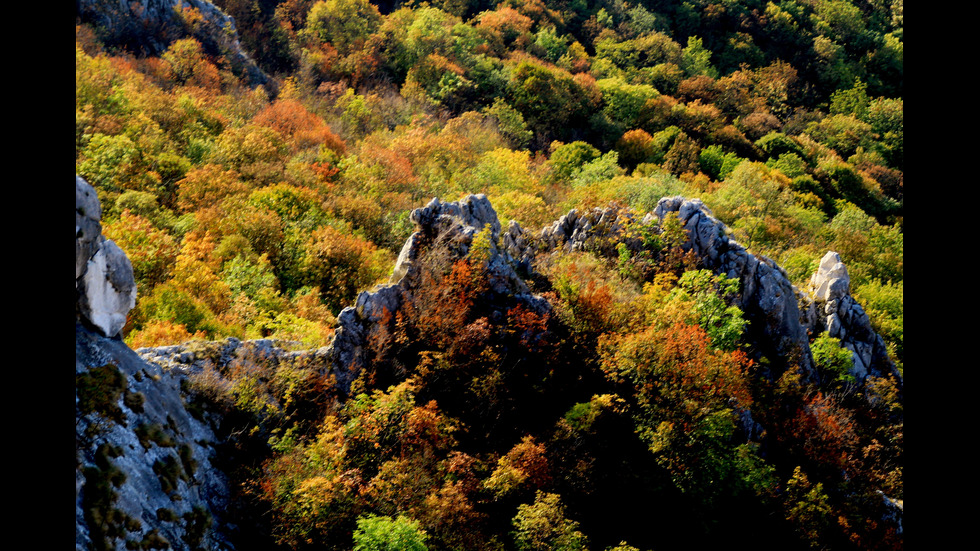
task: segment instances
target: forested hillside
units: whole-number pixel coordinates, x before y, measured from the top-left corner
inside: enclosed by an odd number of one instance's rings
[[[365,358],[349,378],[311,365],[243,359],[233,365],[198,367],[185,386],[197,408],[221,418],[239,518],[236,548],[371,549],[398,537],[401,549],[666,549],[722,544],[739,548],[903,548],[903,5],[901,0],[481,1],[225,0],[173,3],[153,1],[128,5],[88,0],[76,5],[76,173],[94,186],[101,206],[101,231],[130,257],[139,295],[121,334],[132,349],[186,343],[200,353],[220,339],[268,339],[289,350],[315,349],[335,343],[342,311],[378,284],[399,283],[399,301],[379,310]],[[776,325],[751,309],[746,273],[705,256],[677,207],[649,217],[664,197],[697,198],[748,253],[806,293],[828,250],[838,253],[847,273],[828,296],[798,299],[801,313],[816,303],[827,322],[794,321],[816,331],[796,354],[768,344]],[[483,202],[469,195],[483,193],[495,216],[475,216],[487,226],[453,234],[442,223]],[[870,364],[852,344],[858,317],[880,337],[886,358]]]

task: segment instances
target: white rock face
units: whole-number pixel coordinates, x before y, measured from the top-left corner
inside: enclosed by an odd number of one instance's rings
[[[827,301],[840,298],[849,293],[850,285],[850,280],[847,270],[838,253],[829,250],[821,260],[818,270],[810,279],[810,291],[816,301]]]
[[[134,307],[137,293],[132,265],[125,253],[115,243],[101,235],[100,217],[101,213],[96,192],[84,179],[76,177],[76,314],[108,337],[116,337],[125,325],[128,312]]]
[[[135,306],[137,292],[131,264],[123,251],[111,240],[104,240],[95,255],[89,260],[84,277],[85,292],[82,306],[88,320],[106,336],[113,337],[119,334],[126,322],[128,312]]]

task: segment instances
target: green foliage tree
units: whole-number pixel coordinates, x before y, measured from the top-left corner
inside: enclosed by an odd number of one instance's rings
[[[566,518],[564,505],[559,495],[538,491],[533,503],[519,505],[517,514],[512,521],[514,528],[513,536],[518,550],[534,551],[557,550],[570,551],[587,549],[588,539],[579,529],[578,522]]]
[[[523,115],[529,126],[543,143],[549,143],[553,138],[562,139],[573,135],[572,129],[583,124],[589,117],[597,102],[594,83],[590,85],[586,79],[575,77],[563,70],[525,60],[520,62],[511,70],[511,77],[508,83],[508,102]]]
[[[368,515],[359,518],[353,535],[354,551],[425,551],[429,548],[424,544],[428,537],[425,531],[420,529],[418,522],[401,515],[395,518],[383,516]]]
[[[568,144],[556,143],[552,145],[552,152],[549,162],[552,170],[551,177],[553,181],[566,182],[570,180],[574,172],[586,164],[600,157],[601,153],[597,148],[583,141],[576,141]]]
[[[871,131],[878,137],[875,142],[875,148],[882,153],[889,165],[900,170],[904,170],[904,103],[902,99],[877,98],[869,104],[862,120],[866,121],[871,127]]]
[[[314,4],[307,15],[305,32],[322,42],[329,42],[342,55],[348,55],[363,44],[381,25],[382,17],[377,8],[366,0],[323,0]]]
[[[829,503],[829,499],[824,491],[823,484],[819,482],[812,483],[798,465],[794,470],[792,478],[786,484],[787,491],[786,502],[786,517],[802,535],[812,548],[820,548],[826,530],[830,527],[832,510]]]
[[[103,234],[125,251],[133,266],[135,279],[140,293],[149,293],[157,285],[166,280],[176,260],[179,248],[172,236],[166,232],[156,228],[145,218],[124,210],[119,219],[104,226]]]
[[[652,86],[644,84],[636,85],[627,83],[619,78],[609,78],[596,81],[597,85],[602,94],[603,112],[615,123],[625,129],[638,128],[643,118],[646,102],[659,96],[659,92]]]
[[[517,149],[522,149],[526,147],[530,144],[533,134],[528,128],[523,116],[520,112],[513,108],[502,99],[497,96],[491,106],[484,108],[483,113],[497,121],[498,128],[501,133],[508,141],[512,148]]]
[[[616,41],[611,39],[599,40],[596,44],[596,57],[600,59],[607,59],[620,68],[625,70],[643,68],[650,68],[665,64],[681,65],[683,53],[683,48],[668,35],[658,32],[653,32],[634,39]]]
[[[793,153],[801,156],[805,155],[802,149],[791,137],[779,132],[770,132],[755,142],[756,147],[762,150],[770,158],[777,158],[786,153]]]
[[[100,134],[92,136],[82,153],[82,161],[78,167],[79,174],[97,188],[113,191],[120,191],[124,189],[134,189],[132,180],[133,172],[138,168],[140,160],[139,151],[131,139],[124,135],[117,135],[113,136]]]
[[[694,302],[693,312],[697,317],[700,326],[706,330],[713,345],[722,350],[735,350],[747,321],[743,318],[742,311],[732,303],[738,294],[740,284],[738,280],[729,278],[722,274],[716,275],[707,270],[692,270],[684,273],[678,281],[678,286],[673,292],[677,298],[692,298]]]
[[[323,302],[337,312],[344,306],[352,303],[358,292],[369,287],[388,274],[390,267],[389,254],[369,242],[327,225],[313,231],[304,247],[304,254],[302,261],[303,283],[321,288]]]
[[[852,115],[836,114],[817,122],[810,123],[807,127],[807,133],[816,140],[837,151],[842,157],[847,158],[855,153],[859,147],[866,148],[872,145],[871,138],[872,126],[861,121]]]
[[[723,180],[728,177],[738,164],[743,160],[733,153],[726,153],[719,145],[711,145],[701,150],[698,157],[698,165],[702,171],[710,177],[716,180]]]
[[[569,38],[566,36],[559,36],[556,31],[555,27],[543,27],[535,35],[534,45],[541,50],[543,54],[542,58],[553,63],[558,62],[568,51]]]
[[[837,382],[852,383],[856,380],[851,372],[853,364],[853,353],[842,346],[839,339],[831,337],[826,331],[816,337],[810,346],[815,364],[820,371],[829,375],[832,380]]]
[[[688,38],[687,45],[682,51],[680,66],[688,76],[705,75],[716,79],[719,75],[718,70],[712,65],[711,60],[712,52],[704,47],[702,38],[692,36]]]
[[[871,320],[872,326],[885,340],[889,347],[892,358],[901,366],[904,359],[904,286],[903,281],[886,283],[879,280],[873,280],[855,287],[852,295],[860,302]]]
[[[831,114],[850,114],[860,119],[863,119],[871,102],[867,94],[867,85],[859,80],[856,80],[852,88],[845,90],[841,89],[831,94],[829,110]]]

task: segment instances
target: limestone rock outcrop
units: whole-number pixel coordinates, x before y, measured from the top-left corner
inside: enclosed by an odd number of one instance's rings
[[[593,209],[581,212],[577,209],[572,209],[553,223],[544,227],[535,235],[523,229],[517,222],[511,221],[506,233],[502,236],[504,248],[521,266],[529,266],[537,253],[559,250],[566,251],[578,251],[596,247],[600,241],[606,238],[621,236],[626,224],[633,222],[631,213],[611,207]],[[649,222],[653,215],[648,215],[642,222]]]
[[[435,198],[424,207],[416,209],[409,216],[417,227],[403,247],[396,262],[389,284],[359,294],[354,305],[343,310],[338,317],[338,325],[333,343],[326,353],[340,389],[345,393],[367,359],[367,347],[373,336],[391,331],[392,316],[406,301],[411,299],[418,280],[421,267],[418,263],[423,252],[438,247],[445,251],[450,261],[464,257],[470,250],[478,233],[489,231],[483,243],[487,247],[485,273],[491,291],[501,295],[515,295],[535,311],[548,307],[543,300],[530,294],[526,284],[516,271],[517,262],[506,249],[499,246],[501,225],[494,209],[485,194],[469,195],[457,202],[442,202]]]
[[[705,267],[715,272],[739,280],[741,291],[738,306],[743,310],[749,323],[750,339],[755,342],[770,359],[782,361],[785,368],[790,364],[797,364],[811,380],[819,380],[819,375],[815,371],[806,328],[802,325],[799,303],[806,299],[791,283],[784,270],[769,258],[754,255],[729,236],[726,226],[714,217],[709,209],[698,199],[672,197],[660,199],[653,214],[661,220],[669,213],[675,213],[690,237],[684,249],[694,250]]]
[[[797,365],[808,379],[816,383],[822,379],[815,366],[809,346],[810,337],[826,329],[854,353],[854,374],[860,383],[869,375],[891,374],[901,379],[888,357],[883,341],[873,330],[866,314],[850,294],[846,270],[836,253],[828,253],[813,280],[811,293],[793,287],[785,271],[769,258],[754,255],[731,237],[729,231],[698,198],[668,197],[660,200],[655,210],[638,221],[642,224],[659,225],[668,215],[675,214],[689,237],[683,249],[695,252],[703,267],[740,281],[739,304],[749,322],[749,338],[758,352],[774,362],[772,376],[778,376],[782,370]],[[492,255],[487,274],[499,292],[526,293],[526,287],[517,272],[532,273],[535,256],[557,250],[570,251],[593,249],[624,238],[624,228],[636,222],[633,214],[612,207],[596,208],[583,212],[573,209],[535,235],[513,222],[503,231],[487,197],[477,194],[457,203],[441,203],[436,199],[411,214],[418,229],[404,245],[391,280],[401,291],[390,288],[360,295],[354,308],[344,312],[334,354],[343,359],[338,368],[355,358],[352,335],[364,335],[385,309],[393,313],[400,303],[422,243],[441,237],[460,256],[465,255],[475,235],[483,228],[490,228]]]
[[[95,190],[83,179],[76,175],[76,318],[81,318],[108,337],[117,337],[126,322],[127,313],[135,306],[137,292],[132,265],[125,253],[113,242],[101,235],[101,210]]]
[[[791,363],[799,365],[812,380],[818,380],[809,349],[806,328],[801,325],[801,316],[798,304],[804,297],[790,282],[784,271],[770,259],[753,255],[728,235],[728,230],[699,199],[669,197],[660,200],[655,210],[637,221],[631,213],[608,207],[583,212],[573,209],[535,236],[512,226],[503,239],[509,253],[521,262],[529,264],[534,255],[557,250],[571,251],[584,250],[623,239],[626,226],[635,222],[658,225],[669,214],[675,214],[689,237],[683,248],[695,253],[705,268],[739,280],[742,291],[738,304],[750,322],[751,339],[758,344],[759,351],[772,359],[781,360],[786,368]]]
[[[495,211],[485,194],[469,195],[458,202],[442,202],[434,198],[424,207],[414,210],[411,214],[411,219],[416,225],[416,230],[406,242],[393,272],[392,282],[400,282],[412,274],[413,261],[417,258],[423,243],[441,243],[454,258],[461,258],[468,253],[477,234],[488,230],[484,244],[488,249],[485,253],[487,257],[486,275],[493,290],[499,294],[509,293],[521,295],[528,292],[527,286],[515,270],[515,261],[506,247],[501,248],[498,244],[501,238],[501,225]]]
[[[317,350],[295,351],[269,340],[243,342],[235,339],[131,351],[117,336],[132,297],[132,271],[119,248],[100,235],[98,198],[88,184],[76,177],[76,549],[91,549],[94,539],[107,537],[105,524],[94,526],[92,508],[107,501],[114,517],[112,545],[121,550],[129,543],[167,543],[172,549],[234,549],[231,535],[238,529],[221,516],[229,505],[229,481],[219,468],[222,419],[215,413],[192,413],[184,387],[191,378],[211,368],[220,370],[241,361],[295,362],[337,382],[334,388],[343,396],[372,357],[372,343],[393,333],[394,314],[411,306],[431,262],[452,262],[476,250],[484,261],[488,300],[516,300],[539,312],[552,308],[545,299],[531,295],[523,276],[532,275],[537,255],[609,246],[624,238],[624,228],[635,222],[632,214],[613,208],[572,211],[534,235],[513,222],[504,230],[486,195],[472,195],[457,202],[432,201],[410,215],[417,228],[403,247],[389,283],[361,293],[339,316],[333,343]],[[641,222],[655,226],[674,214],[690,237],[683,247],[695,253],[703,266],[741,281],[739,303],[748,320],[752,345],[783,368],[798,364],[809,379],[820,381],[808,344],[810,336],[826,330],[854,353],[856,379],[895,371],[860,305],[850,296],[848,272],[836,253],[826,254],[806,293],[793,287],[784,271],[769,259],[753,255],[729,236],[728,230],[699,199],[664,198]],[[79,388],[98,373],[112,374],[117,396],[99,412]],[[744,412],[743,426],[756,427],[749,411]]]
[[[420,254],[438,245],[453,259],[465,257],[480,232],[487,232],[482,244],[487,261],[484,274],[493,292],[517,298],[537,310],[551,309],[545,300],[530,294],[524,278],[533,273],[535,256],[558,250],[571,251],[606,247],[624,237],[624,228],[637,222],[632,213],[611,207],[597,208],[582,212],[574,209],[535,235],[514,222],[504,229],[486,195],[472,195],[457,202],[442,202],[437,199],[410,214],[417,230],[407,240],[397,260],[390,283],[359,294],[354,305],[344,309],[338,317],[338,326],[333,343],[316,353],[324,361],[323,372],[335,375],[340,390],[346,392],[368,359],[368,347],[373,338],[391,331],[393,316],[412,296],[418,281]],[[660,200],[655,210],[638,221],[657,226],[669,215],[675,215],[689,237],[683,248],[694,253],[704,268],[740,281],[738,304],[748,321],[748,336],[756,353],[770,359],[774,378],[785,369],[798,365],[809,381],[821,381],[809,347],[810,337],[826,329],[855,354],[854,373],[859,383],[869,375],[898,374],[888,358],[883,341],[871,328],[867,315],[849,293],[846,269],[836,256],[828,254],[814,278],[811,294],[794,287],[783,269],[766,257],[754,255],[731,237],[729,231],[698,198],[668,197]]]
[[[655,210],[638,221],[643,224],[658,224],[669,214],[675,214],[688,235],[684,249],[695,253],[704,267],[739,280],[741,291],[738,304],[749,321],[750,339],[761,353],[780,364],[777,369],[798,365],[811,381],[818,382],[822,374],[817,372],[809,346],[810,337],[826,330],[854,354],[853,376],[862,383],[868,375],[892,374],[900,381],[897,370],[888,358],[883,339],[874,332],[863,309],[849,293],[849,277],[836,252],[826,254],[806,293],[794,287],[783,269],[770,259],[752,254],[742,245],[730,237],[728,230],[699,199],[668,197],[660,200]],[[501,239],[505,249],[518,265],[530,269],[535,255],[556,250],[572,251],[593,248],[598,244],[623,239],[623,231],[627,224],[635,222],[630,213],[607,207],[583,212],[573,209],[535,236],[512,223]]]
[[[218,466],[220,440],[208,419],[192,416],[182,384],[186,379],[186,373],[144,361],[120,340],[107,338],[76,322],[76,551],[105,548],[123,551],[135,544],[164,546],[176,550],[205,549],[234,550],[227,536],[237,528],[227,519],[231,506],[228,478]]]
[[[803,324],[814,335],[827,331],[830,337],[840,339],[841,345],[852,352],[853,364],[851,373],[858,382],[862,382],[869,376],[893,375],[897,380],[901,380],[895,367],[889,359],[884,341],[874,330],[868,316],[862,307],[850,294],[850,277],[838,253],[829,250],[821,260],[818,270],[810,279],[808,288],[811,298],[804,313]]]

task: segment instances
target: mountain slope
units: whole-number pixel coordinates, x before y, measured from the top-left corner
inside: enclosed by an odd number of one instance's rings
[[[827,329],[851,350],[854,389],[842,397],[872,396],[883,378],[901,379],[881,352],[881,342],[847,292],[846,270],[830,252],[813,280],[814,298],[792,287],[778,265],[747,253],[699,201],[665,197],[654,212],[641,219],[613,208],[569,214],[534,235],[513,223],[504,231],[485,195],[445,203],[435,200],[411,214],[416,229],[403,248],[390,285],[363,292],[338,318],[339,326],[330,347],[300,352],[273,341],[194,343],[133,352],[117,337],[133,293],[132,270],[98,232],[98,211],[87,183],[76,177],[76,548],[121,549],[134,545],[221,549],[246,548],[265,537],[291,543],[284,527],[309,520],[269,502],[275,520],[255,523],[258,494],[238,491],[259,469],[271,477],[289,455],[315,443],[301,434],[317,435],[319,423],[358,405],[369,395],[404,387],[432,399],[428,406],[452,419],[468,419],[465,430],[457,425],[457,446],[476,457],[503,458],[506,451],[489,451],[524,434],[552,440],[546,455],[552,473],[537,483],[574,498],[574,470],[563,471],[582,449],[560,447],[602,436],[611,451],[625,445],[637,454],[635,469],[656,457],[629,443],[645,422],[626,413],[644,411],[643,394],[631,398],[629,387],[609,386],[591,366],[587,339],[562,327],[563,299],[551,292],[536,295],[549,260],[587,250],[597,254],[630,242],[631,228],[662,235],[675,219],[686,237],[676,252],[737,280],[741,290],[735,301],[749,317],[745,349],[770,367],[753,372],[751,386],[771,384],[796,367],[809,384],[830,388],[835,372],[822,372],[809,348],[807,333]],[[737,399],[738,428],[727,438],[766,448],[771,461],[794,460],[793,427],[758,400]],[[501,402],[474,403],[466,378],[493,364],[507,365]],[[534,496],[521,483],[492,500],[475,487],[463,493],[484,516],[502,505]],[[883,529],[900,534],[901,512],[887,496],[864,511],[883,519]],[[676,512],[719,513],[664,489],[662,481],[651,484],[675,501]],[[840,415],[839,405],[802,396],[806,411]],[[690,388],[685,396],[724,413],[729,407]],[[405,443],[365,450],[364,460],[374,454],[405,453]],[[431,528],[439,538],[451,538],[460,528],[452,523]],[[593,427],[567,443],[559,434],[573,427]],[[583,414],[621,428],[600,433]],[[672,471],[661,466],[643,475],[657,480]],[[585,517],[582,521],[598,541],[604,532]],[[572,425],[551,425],[565,410]],[[500,465],[483,487],[510,488],[494,481]],[[597,394],[602,387],[622,394],[617,398]],[[487,365],[479,357],[492,350],[497,356]],[[794,475],[782,493],[806,479]],[[675,518],[677,529],[698,517]],[[272,488],[282,479],[268,478],[262,484]],[[352,451],[341,461],[361,461]],[[361,510],[353,504],[342,519]],[[781,407],[792,405],[790,392]],[[437,446],[435,458],[447,452]]]

